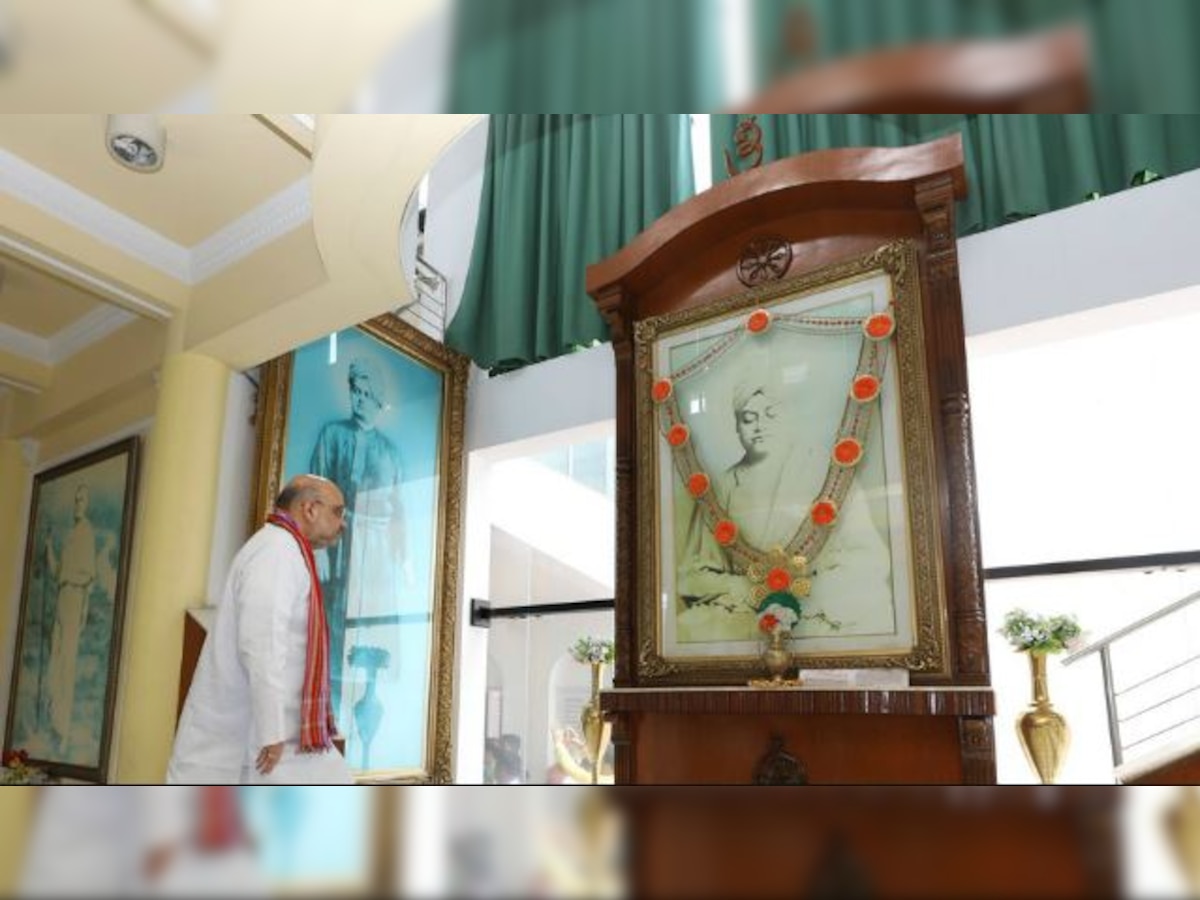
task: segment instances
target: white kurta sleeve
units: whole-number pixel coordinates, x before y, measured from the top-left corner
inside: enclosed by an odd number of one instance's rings
[[[285,714],[287,680],[285,674],[290,654],[305,653],[305,647],[290,647],[288,639],[288,621],[304,588],[296,584],[292,565],[278,553],[265,551],[247,564],[238,591],[238,653],[249,677],[251,706],[255,730],[261,746],[277,743],[296,736],[288,733]]]

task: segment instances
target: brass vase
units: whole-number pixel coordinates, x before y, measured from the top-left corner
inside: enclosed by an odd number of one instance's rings
[[[581,711],[580,719],[584,741],[589,759],[592,784],[599,784],[601,762],[611,740],[611,724],[605,720],[600,710],[600,700],[599,695],[604,663],[594,662],[591,664],[591,697]]]
[[[762,655],[763,660],[773,683],[783,683],[792,663],[792,655],[787,646],[789,634],[781,630],[777,630],[770,633],[767,645]]]
[[[1044,785],[1054,783],[1070,743],[1070,731],[1066,720],[1052,707],[1048,692],[1047,681],[1046,654],[1037,652],[1028,652],[1032,679],[1033,703],[1016,721],[1018,736],[1028,760]]]

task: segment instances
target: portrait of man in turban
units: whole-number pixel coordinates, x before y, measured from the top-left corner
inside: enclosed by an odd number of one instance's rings
[[[343,697],[344,673],[349,661],[346,640],[347,621],[390,614],[405,583],[407,558],[401,487],[403,476],[400,453],[390,437],[377,427],[378,418],[392,408],[388,382],[381,366],[367,355],[350,360],[348,371],[350,416],[322,426],[311,455],[309,471],[334,481],[346,497],[346,528],[340,543],[322,552],[318,562],[330,631],[331,698],[338,723],[345,729],[348,698]]]

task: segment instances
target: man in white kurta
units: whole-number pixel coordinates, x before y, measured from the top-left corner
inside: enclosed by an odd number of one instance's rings
[[[302,687],[305,674],[311,577],[298,543],[289,531],[268,523],[249,539],[234,559],[210,636],[206,639],[178,727],[166,782],[174,784],[353,784],[345,759],[336,751],[300,753]],[[278,509],[289,515],[314,548],[331,546],[341,535],[345,506],[340,490],[329,480],[312,476],[297,476],[280,495]]]

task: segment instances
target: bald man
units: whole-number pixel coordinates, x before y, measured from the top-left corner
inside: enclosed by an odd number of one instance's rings
[[[338,486],[319,476],[303,475],[293,478],[281,492],[267,523],[243,546],[234,559],[211,633],[205,641],[179,724],[166,781],[175,784],[348,784],[353,782],[343,757],[333,748],[334,726],[330,695],[328,631],[313,552],[335,545],[344,528],[345,500]]]

